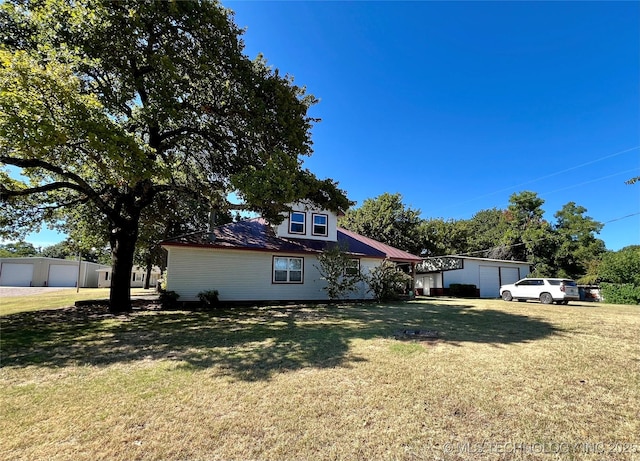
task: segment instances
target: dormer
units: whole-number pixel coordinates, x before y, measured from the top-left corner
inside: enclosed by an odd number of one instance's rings
[[[322,210],[307,203],[300,202],[293,205],[281,224],[277,226],[275,230],[278,237],[293,239],[307,239],[329,241],[337,241],[337,213],[327,210]]]

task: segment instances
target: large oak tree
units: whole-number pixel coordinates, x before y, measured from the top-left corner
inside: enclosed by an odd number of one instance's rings
[[[242,31],[235,25],[231,12],[214,1],[197,2],[64,0],[14,0],[0,4],[0,198],[3,208],[0,225],[4,236],[19,235],[45,222],[61,219],[60,209],[72,212],[76,207],[89,205],[97,210],[95,219],[104,222],[109,232],[113,265],[110,305],[112,312],[130,311],[129,280],[142,212],[168,194],[179,194],[218,201],[233,189],[254,210],[275,221],[292,201],[306,197],[330,209],[347,209],[349,202],[333,180],[320,180],[302,166],[300,156],[311,154],[311,127],[315,121],[307,111],[317,100],[289,77],[268,66],[261,56],[252,61],[243,52]],[[17,170],[24,180],[14,178]]]

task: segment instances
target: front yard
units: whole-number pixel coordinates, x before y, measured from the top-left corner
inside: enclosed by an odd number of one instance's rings
[[[1,349],[0,460],[281,460],[352,459],[373,460],[469,459],[640,459],[640,308],[589,303],[563,306],[503,302],[498,300],[428,299],[388,305],[308,306],[268,307],[207,313],[140,309],[129,316],[111,317],[100,307],[73,308],[13,313],[2,317]],[[423,339],[395,335],[417,330],[435,333]]]

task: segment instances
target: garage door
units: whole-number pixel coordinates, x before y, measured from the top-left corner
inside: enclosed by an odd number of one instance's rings
[[[60,265],[52,264],[49,268],[48,286],[53,287],[75,287],[76,285],[78,273],[78,267],[69,265]]]
[[[479,266],[479,270],[480,296],[483,298],[495,298],[499,297],[499,271],[498,267],[488,266]]]
[[[502,285],[516,283],[519,279],[519,273],[518,268],[504,267],[500,267],[500,284]]]
[[[29,264],[2,263],[0,267],[0,286],[31,286],[34,266]]]

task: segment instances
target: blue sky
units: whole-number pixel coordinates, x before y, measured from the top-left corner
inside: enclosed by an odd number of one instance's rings
[[[321,2],[223,1],[224,5],[235,11],[236,24],[245,28],[245,53],[253,58],[260,51],[271,64],[320,99],[310,114],[323,120],[313,128],[314,154],[304,164],[319,177],[333,177],[357,204],[386,192],[401,192],[405,205],[420,209],[424,218],[467,219],[481,209],[506,207],[511,193],[532,190],[544,199],[547,220],[566,203],[572,201],[587,208],[589,216],[606,224],[600,236],[612,250],[640,242],[640,185],[625,185],[624,180],[640,174],[640,2]],[[59,241],[43,234],[28,241]]]

